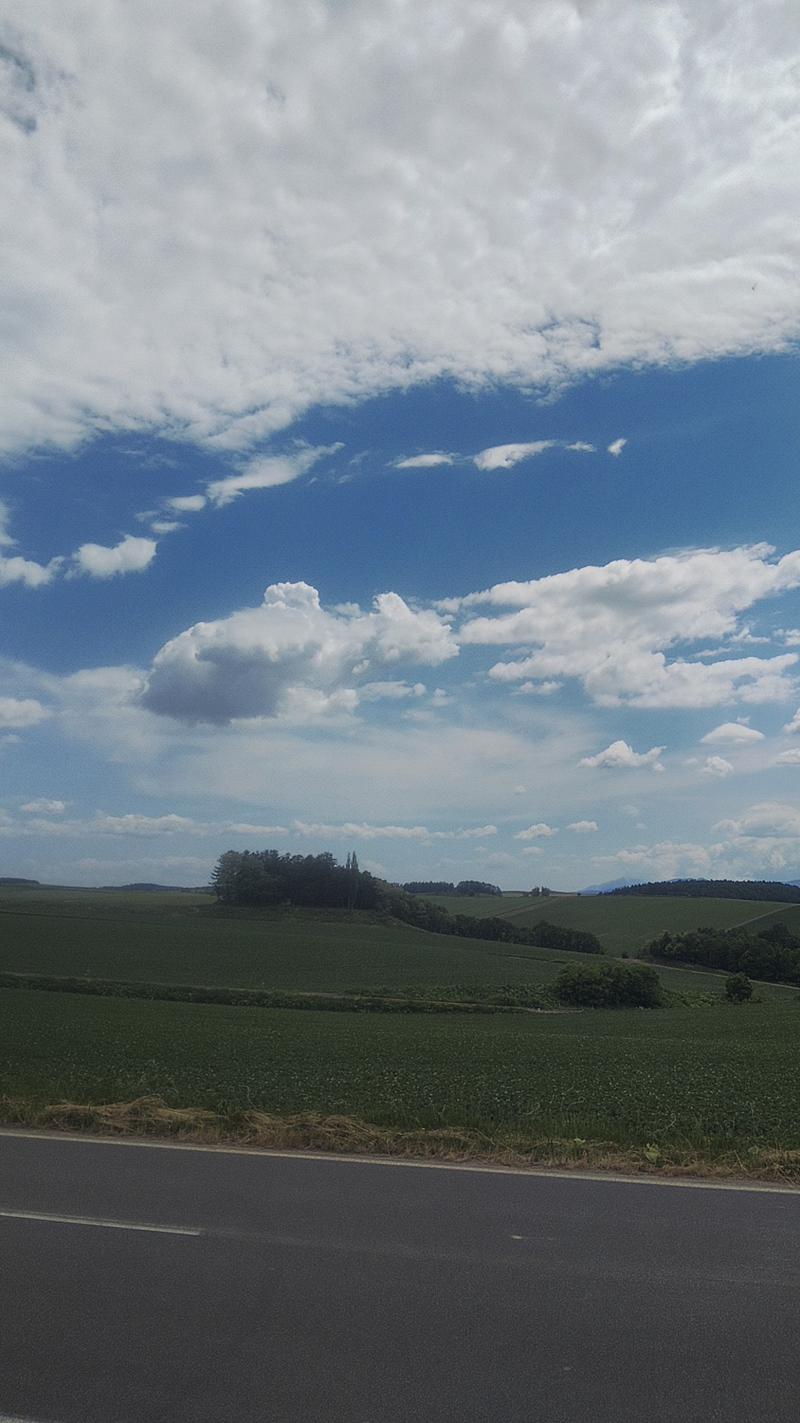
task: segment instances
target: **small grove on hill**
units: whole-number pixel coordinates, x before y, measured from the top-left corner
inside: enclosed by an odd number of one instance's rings
[[[744,881],[701,879],[681,879],[672,881],[652,882],[609,890],[606,894],[616,896],[642,896],[740,899],[758,901],[800,903],[800,887],[789,884],[762,880],[754,881]]]
[[[355,854],[349,855],[343,867],[329,851],[313,857],[268,851],[227,851],[220,857],[210,882],[219,902],[231,906],[263,907],[289,905],[303,907],[369,910],[386,914],[409,925],[436,933],[512,944],[595,954],[603,953],[600,942],[593,933],[541,922],[531,927],[518,926],[501,917],[477,917],[448,913],[445,909],[361,870]]]
[[[673,935],[665,932],[649,946],[649,954],[654,958],[667,963],[685,963],[764,980],[800,984],[800,936],[793,935],[785,925],[778,923],[758,933],[735,928],[725,931],[710,927]]]

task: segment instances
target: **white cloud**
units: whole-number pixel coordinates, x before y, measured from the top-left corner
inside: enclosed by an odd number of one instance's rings
[[[74,560],[78,570],[94,578],[103,579],[132,572],[143,572],[150,564],[155,556],[157,545],[155,540],[127,535],[114,548],[92,543],[83,544],[75,553]]]
[[[165,502],[169,508],[177,512],[198,512],[204,508],[206,504],[206,497],[200,493],[195,495],[169,497]]]
[[[598,754],[580,759],[579,765],[590,768],[617,769],[636,769],[648,766],[655,770],[664,770],[659,759],[665,748],[661,746],[656,746],[643,753],[637,753],[625,740],[617,740]]]
[[[11,730],[27,728],[38,724],[51,715],[50,711],[46,708],[36,699],[21,699],[4,696],[0,696],[0,730]]]
[[[410,698],[419,698],[425,694],[426,689],[424,684],[418,683],[412,685],[402,681],[377,681],[365,684],[358,689],[358,697],[360,701],[403,700]]]
[[[608,453],[615,457],[620,456],[624,447],[627,443],[627,440],[624,436],[616,439],[608,445],[607,449]]]
[[[177,521],[163,520],[156,519],[152,521],[150,526],[153,533],[164,535],[174,532],[179,529],[186,526]]]
[[[800,859],[800,809],[778,802],[761,802],[750,807],[738,817],[720,821],[713,828],[715,833],[734,836],[780,838],[790,837],[797,840],[796,851]]]
[[[314,838],[324,836],[370,840],[383,838],[388,839],[417,841],[452,840],[458,841],[489,838],[497,834],[497,827],[491,824],[473,828],[460,828],[444,831],[431,830],[425,826],[374,825],[365,822],[359,823],[347,822],[340,824],[315,823],[296,820],[291,828],[303,835]]]
[[[516,840],[527,841],[544,838],[550,838],[558,833],[557,829],[551,827],[543,822],[531,825],[526,829],[516,833],[514,837]]]
[[[20,808],[23,812],[31,814],[54,815],[62,815],[66,810],[66,805],[64,801],[55,799],[42,799],[38,800],[33,800],[22,804]]]
[[[791,720],[783,727],[784,732],[788,734],[795,734],[800,733],[800,708],[798,708]]]
[[[744,745],[757,743],[765,739],[764,734],[749,726],[745,721],[740,722],[729,722],[721,724],[701,738],[701,744],[717,744]]]
[[[0,500],[0,547],[4,547],[13,546],[15,542],[9,531],[10,513],[7,503],[3,500]]]
[[[431,468],[446,465],[451,465],[454,459],[453,455],[440,452],[433,452],[405,458],[395,462],[395,468],[402,469]]]
[[[210,482],[207,487],[208,499],[218,508],[231,502],[242,494],[254,490],[278,487],[294,481],[309,470],[321,458],[336,452],[342,447],[338,444],[313,448],[303,448],[289,455],[263,456],[254,458],[247,462],[238,473]]]
[[[358,701],[357,693],[346,686],[354,665],[360,657],[372,668],[405,660],[434,667],[458,653],[449,625],[434,611],[413,611],[396,593],[379,594],[370,613],[349,616],[322,609],[317,591],[304,583],[270,585],[260,608],[245,609],[221,620],[196,624],[165,645],[154,660],[141,703],[153,711],[185,720],[223,724],[231,719],[279,715],[298,695],[307,709],[310,699],[345,695],[351,708]],[[335,710],[344,709],[340,700],[332,702]]]
[[[595,857],[595,864],[621,865],[631,874],[636,874],[644,881],[649,879],[658,880],[688,877],[707,877],[714,867],[712,851],[705,845],[689,842],[679,842],[664,840],[651,845],[640,845],[621,849],[613,855]]]
[[[486,448],[473,457],[474,464],[481,470],[509,469],[521,461],[535,456],[552,447],[555,442],[550,439],[525,443],[512,443]]]
[[[497,662],[489,672],[501,684],[536,679],[580,678],[587,693],[600,705],[628,704],[643,707],[708,707],[737,701],[751,703],[783,700],[792,693],[797,654],[785,653],[771,658],[729,657],[709,665],[666,654],[684,643],[736,633],[738,615],[758,600],[800,586],[800,550],[773,561],[770,546],[758,545],[730,550],[693,550],[649,560],[619,560],[601,567],[588,566],[526,582],[509,582],[457,599],[444,600],[438,606],[452,613],[483,605],[504,611],[466,619],[459,632],[461,644],[484,645],[525,644],[533,650],[518,660]]]
[[[560,689],[563,684],[557,680],[546,680],[539,682],[527,681],[521,684],[516,690],[516,694],[521,695],[541,696],[545,697],[553,694]]]
[[[776,759],[774,764],[777,766],[788,765],[800,765],[800,748],[793,748],[779,754]]]
[[[346,401],[444,376],[468,385],[513,381],[525,388],[619,367],[783,348],[797,332],[800,316],[796,271],[795,21],[791,5],[754,6],[732,1],[536,5],[510,0],[489,19],[484,0],[447,0],[422,8],[384,0],[351,4],[262,6],[230,0],[224,11],[183,0],[146,11],[121,0],[17,7],[9,68],[30,78],[14,92],[3,178],[14,230],[2,262],[11,295],[0,423],[6,449],[53,442],[68,446],[99,427],[143,428],[243,449],[316,403]]]
[[[725,778],[732,774],[734,770],[732,763],[726,759],[718,755],[714,755],[707,758],[700,771],[700,774],[711,777],[720,778]]]
[[[106,833],[130,836],[150,836],[182,832],[195,833],[206,833],[207,826],[199,826],[192,819],[172,813],[158,816],[151,816],[130,813],[119,816],[98,813],[96,818],[85,827],[91,832]]]
[[[595,452],[595,447],[593,444],[583,441],[578,441],[570,443],[566,447],[568,450],[576,452]]]
[[[584,834],[595,833],[599,831],[599,827],[596,821],[592,820],[578,820],[567,825],[566,829],[578,834]]]

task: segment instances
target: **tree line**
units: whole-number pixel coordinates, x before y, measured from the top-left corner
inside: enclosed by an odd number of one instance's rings
[[[651,882],[605,891],[606,895],[625,896],[632,895],[678,897],[700,897],[800,903],[800,887],[782,882],[759,880],[750,881],[701,879],[681,879],[663,882]]]
[[[785,924],[779,923],[758,933],[752,933],[744,929],[723,930],[712,928],[703,928],[679,934],[664,933],[649,946],[648,955],[663,962],[686,963],[764,980],[800,984],[800,937],[791,933]]]
[[[481,896],[485,895],[502,896],[502,891],[499,886],[491,883],[474,880],[462,880],[456,884],[452,882],[436,881],[414,881],[405,883],[397,887],[408,893],[425,895],[430,893],[439,896]]]

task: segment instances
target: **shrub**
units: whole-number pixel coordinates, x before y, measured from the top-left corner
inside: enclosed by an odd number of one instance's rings
[[[725,994],[727,999],[732,1002],[740,1003],[748,1001],[753,997],[753,984],[746,974],[738,973],[728,977],[725,982]]]
[[[556,995],[561,1002],[583,1007],[619,1007],[623,1006],[658,1007],[662,1001],[660,982],[656,971],[648,966],[635,964],[624,964],[618,961],[608,961],[601,964],[567,964],[559,975],[554,986]]]

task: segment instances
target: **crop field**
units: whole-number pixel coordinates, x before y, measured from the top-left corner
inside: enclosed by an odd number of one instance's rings
[[[497,915],[521,926],[531,926],[543,919],[561,926],[596,933],[607,953],[618,954],[624,950],[636,954],[663,931],[681,932],[703,926],[726,928],[756,920],[763,921],[763,927],[778,921],[800,925],[800,905],[782,905],[769,902],[721,899],[635,896],[576,896],[541,896],[535,899],[490,896],[460,899],[431,896],[432,900],[450,911],[480,916]]]
[[[565,952],[442,936],[339,911],[278,910],[225,912],[205,896],[38,891],[19,891],[0,895],[0,971],[232,987],[341,992],[457,984],[464,988],[552,982],[571,956]],[[664,985],[677,991],[721,993],[720,975],[684,968],[658,968]],[[760,991],[769,997],[781,998],[790,990],[766,984]]]
[[[156,1093],[172,1106],[202,1106],[224,1113],[253,1107],[280,1114],[297,1112],[348,1113],[375,1123],[400,1127],[468,1127],[491,1134],[506,1131],[630,1144],[675,1142],[701,1147],[800,1146],[800,1013],[796,1002],[688,1010],[592,1012],[518,1017],[405,1019],[80,998],[62,994],[0,990],[0,1091],[32,1101],[119,1101]]]

